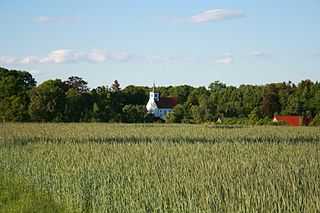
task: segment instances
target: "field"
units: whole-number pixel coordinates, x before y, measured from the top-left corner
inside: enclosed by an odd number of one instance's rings
[[[0,124],[0,211],[18,211],[33,208],[34,203],[41,202],[25,201],[22,207],[14,207],[16,197],[13,187],[4,187],[9,183],[29,196],[20,198],[19,202],[30,198],[30,194],[37,195],[37,199],[45,199],[47,206],[34,207],[55,211],[78,212],[237,212],[275,211],[314,212],[320,211],[320,128],[312,127],[258,127],[148,124],[143,125],[111,124],[13,124]]]

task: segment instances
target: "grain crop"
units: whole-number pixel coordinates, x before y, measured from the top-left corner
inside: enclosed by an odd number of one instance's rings
[[[253,212],[272,211],[315,212],[320,211],[320,127],[292,127],[277,126],[262,127],[240,126],[186,125],[147,124],[84,124],[6,123],[0,125],[0,172],[23,179],[32,190],[44,194],[71,212]]]

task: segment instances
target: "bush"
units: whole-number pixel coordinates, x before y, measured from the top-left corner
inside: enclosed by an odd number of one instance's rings
[[[268,117],[264,117],[266,118],[260,119],[256,122],[256,125],[272,125],[273,123],[273,121]]]
[[[313,120],[310,124],[310,125],[315,126],[320,126],[320,113],[318,113],[313,119]]]
[[[271,125],[276,126],[288,126],[288,123],[285,121],[277,121],[275,122],[271,122]]]

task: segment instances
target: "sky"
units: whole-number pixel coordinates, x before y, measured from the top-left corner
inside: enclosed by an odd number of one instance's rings
[[[238,86],[242,84],[260,85],[275,82],[292,81],[296,83],[305,79],[320,82],[320,0],[246,0],[242,1],[228,0],[206,0],[194,1],[172,0],[153,1],[141,0],[132,1],[126,0],[57,0],[53,1],[33,0],[0,0],[0,66],[5,68],[29,71],[39,84],[47,80],[56,78],[64,80],[71,76],[79,76],[88,82],[89,87],[93,88],[104,85],[110,86],[114,80],[118,80],[122,88],[131,85],[152,86],[153,82],[160,86],[178,85],[207,86],[212,82],[218,80],[228,85]]]

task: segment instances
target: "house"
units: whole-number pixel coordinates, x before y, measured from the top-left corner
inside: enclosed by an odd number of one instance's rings
[[[290,126],[301,126],[301,122],[302,118],[301,116],[276,116],[273,118],[273,122],[283,121],[288,122],[286,123]]]
[[[157,117],[162,119],[165,120],[166,115],[171,111],[172,111],[175,106],[179,103],[177,99],[172,97],[160,97],[159,93],[155,91],[155,86],[154,84],[153,89],[149,94],[149,100],[146,106],[146,108],[148,112],[148,114],[154,116],[152,117]]]

